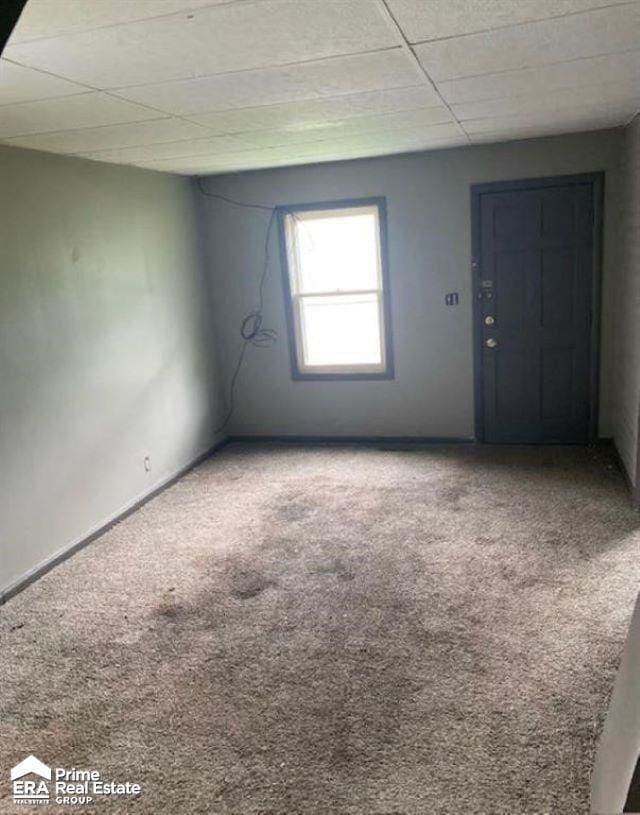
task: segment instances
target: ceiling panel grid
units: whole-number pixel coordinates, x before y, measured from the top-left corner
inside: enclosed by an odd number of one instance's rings
[[[183,174],[220,173],[255,168],[366,157],[625,125],[640,109],[640,0],[307,0],[29,0],[0,61],[0,141],[6,144]]]

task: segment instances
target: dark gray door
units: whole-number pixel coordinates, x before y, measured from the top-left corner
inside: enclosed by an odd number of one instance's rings
[[[592,406],[592,353],[591,342],[594,296],[594,183],[561,183],[536,187],[529,181],[514,189],[491,189],[492,184],[478,189],[474,210],[477,250],[475,258],[476,326],[476,362],[480,367],[476,396],[481,402],[480,431],[485,442],[588,443]]]

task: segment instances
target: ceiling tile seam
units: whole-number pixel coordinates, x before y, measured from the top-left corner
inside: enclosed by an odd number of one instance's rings
[[[470,134],[473,140],[473,144],[489,144],[516,141],[530,140],[544,138],[554,138],[569,135],[597,132],[620,129],[621,125],[612,125],[610,126],[595,126],[586,130],[580,128],[553,132],[545,131],[541,132],[533,126],[511,132],[497,131],[488,131]],[[483,141],[483,138],[494,136],[497,140],[493,142]]]
[[[442,103],[449,111],[453,119],[458,126],[462,135],[468,139],[468,134],[459,121],[448,102],[444,98],[440,92],[436,84],[418,58],[406,37],[402,29],[388,5],[387,0],[378,0],[379,6],[388,19],[389,23],[395,27],[401,37],[406,51],[416,66],[426,79],[440,99]]]
[[[173,113],[163,108],[157,108],[146,103],[136,102],[120,96],[110,91],[99,91],[119,101],[124,101],[160,113],[165,117],[181,119],[208,129],[209,126],[196,121],[197,117],[207,116],[215,114],[227,114],[239,111],[260,110],[279,107],[283,105],[296,104],[302,102],[316,102],[355,96],[364,94],[424,87],[425,83],[419,83],[414,85],[375,89],[368,91],[351,92],[340,94],[331,94],[301,98],[285,102],[254,106],[250,105],[241,107],[198,111],[190,113]],[[423,106],[430,109],[440,109],[441,105]],[[54,97],[63,99],[64,97]],[[227,135],[223,133],[219,135]]]
[[[162,118],[174,119],[188,124],[195,125],[212,136],[229,136],[236,135],[236,133],[221,133],[211,128],[211,126],[205,125],[188,118],[183,114],[172,114],[165,110],[141,103],[131,103],[137,104],[151,111],[162,114]],[[104,91],[105,94],[120,101],[129,101],[108,91]]]
[[[150,149],[168,146],[174,144],[176,145],[200,139],[197,137],[188,137],[179,139],[171,139],[167,141],[157,142],[145,142],[141,144],[136,144],[106,148],[75,150],[65,154],[71,156],[97,156],[102,153],[110,153],[128,150],[134,150],[144,148]],[[198,155],[202,156],[207,154],[199,153],[176,157],[177,158],[189,157]],[[225,149],[222,153],[233,152],[238,148],[233,148],[230,150]],[[219,138],[229,138],[229,134],[224,134]],[[202,141],[207,141],[209,137],[203,137]]]
[[[12,64],[18,67],[24,68],[50,77],[74,84],[91,91],[101,92],[100,89],[83,82],[80,82],[40,68],[36,68],[13,59],[8,58],[3,55],[0,59],[0,63],[5,62]],[[46,97],[49,98],[59,98],[56,96],[54,97]],[[76,94],[67,94],[71,96]]]
[[[152,108],[147,109],[162,114],[155,118],[151,118],[122,121],[99,125],[88,125],[79,127],[23,133],[2,137],[6,140],[48,135],[59,135],[65,133],[103,129],[138,124],[150,124],[174,120],[197,126],[204,132],[201,138],[236,136],[236,133],[221,133],[211,130],[209,126],[202,125],[196,122]],[[165,142],[147,142],[143,145],[133,145],[136,146],[148,146]],[[191,136],[184,140],[196,139],[200,136]],[[108,150],[125,148],[104,148]],[[64,153],[71,156],[76,153]],[[67,97],[59,97],[63,99]]]
[[[121,101],[125,101],[167,116],[191,121],[189,117],[206,115],[210,113],[224,113],[232,111],[267,108],[291,103],[273,103],[268,105],[248,106],[237,108],[226,108],[212,111],[206,110],[183,114],[174,114],[162,108],[157,108],[146,103],[136,102],[119,95],[117,90],[125,90],[130,87],[150,87],[156,85],[171,84],[175,82],[190,82],[194,79],[173,80],[159,83],[149,83],[144,85],[124,86],[114,89],[105,90],[78,82],[48,71],[37,69],[23,63],[2,56],[3,61],[56,78],[76,84],[90,91],[106,94]],[[454,82],[472,78],[498,76],[504,74],[522,70],[529,70],[534,67],[543,67],[566,64],[611,55],[640,52],[640,49],[635,48],[622,51],[608,52],[594,56],[580,57],[569,60],[547,63],[542,66],[536,66],[477,74],[438,80],[442,82]],[[293,100],[293,102],[322,100],[355,96],[365,93],[373,93],[387,90],[391,91],[413,87],[421,87],[421,82],[414,85],[407,85],[356,92],[316,96]],[[77,93],[48,97],[41,99],[24,102],[5,103],[9,105],[21,104],[52,99],[61,99],[82,94],[86,91],[78,91]],[[229,74],[242,73],[262,69],[244,69],[240,71],[234,71],[208,75],[196,78],[201,79]],[[357,52],[362,54],[375,53],[379,51],[396,50],[403,46],[393,46],[387,49],[377,49],[373,51]],[[472,101],[489,101],[508,97],[502,96],[476,98]],[[342,56],[335,56],[309,62],[323,62],[329,60],[342,58]],[[293,63],[290,65],[307,64],[303,63]],[[443,102],[448,108],[448,104],[443,98]],[[586,87],[584,86],[567,86],[571,87]],[[257,3],[265,0],[256,0]],[[232,0],[233,3],[240,0]],[[442,98],[438,90],[438,95]]]
[[[445,106],[437,105],[432,106],[431,105],[421,106],[403,107],[391,111],[377,112],[373,111],[334,119],[326,120],[326,125],[331,126],[351,122],[356,122],[361,119],[372,117],[390,117],[398,114],[422,111],[433,111],[448,110]],[[218,132],[217,135],[224,136],[236,136],[256,132],[256,127],[249,130],[237,130],[226,132]],[[277,132],[286,128],[286,126],[272,127],[257,126],[257,130],[261,133]],[[290,133],[304,132],[305,129],[313,129],[313,125],[311,127],[300,130],[291,130]],[[449,122],[437,122],[433,125],[446,124]]]
[[[382,147],[375,148],[375,153],[364,155],[356,149],[350,149],[342,150],[338,156],[329,158],[320,156],[292,155],[286,158],[269,157],[269,161],[276,161],[276,164],[263,164],[262,160],[258,159],[259,164],[231,165],[212,169],[190,170],[181,169],[175,170],[163,169],[164,160],[144,162],[136,164],[117,166],[130,166],[162,172],[167,172],[180,174],[197,175],[225,174],[262,169],[269,169],[287,166],[293,161],[306,166],[352,160],[366,160],[380,156],[395,155],[399,156],[423,153],[424,149],[412,147],[399,150]],[[448,144],[434,144],[430,149],[448,149]],[[450,149],[457,149],[464,145],[455,144],[450,146]],[[184,157],[185,160],[199,157]]]
[[[566,109],[562,112],[568,116],[583,119],[595,118],[600,119],[616,119],[627,114],[620,111],[600,111],[587,107],[571,107]],[[490,117],[476,117],[463,120],[462,125],[464,126],[473,125],[479,122],[500,121],[502,122],[507,121],[519,120],[523,117],[531,118],[528,111],[517,111],[519,112],[500,113]],[[553,122],[544,117],[539,126],[553,126]],[[553,111],[549,110],[538,110],[533,113],[539,114],[543,117]],[[537,126],[532,123],[531,127]],[[564,121],[561,117],[560,121]]]
[[[28,138],[45,135],[52,136],[72,132],[78,132],[138,124],[151,124],[180,118],[178,117],[166,116],[157,118],[115,123],[105,125],[78,127],[70,129],[24,133],[1,137],[0,142],[10,146],[21,146],[14,143],[16,139]],[[167,141],[138,144],[119,147],[104,148],[100,150],[88,150],[65,152],[61,155],[80,155],[88,153],[107,152],[122,149],[149,147],[198,139],[200,137],[188,137],[183,139],[171,139]],[[203,136],[202,139],[213,138],[226,138],[239,136],[245,138],[256,131],[236,131],[228,133],[213,133],[209,136]],[[256,145],[248,147],[247,150],[276,149],[289,146],[290,142],[281,144],[264,146]],[[377,131],[383,133],[389,133],[417,129],[415,125],[407,127],[393,127]],[[331,141],[331,139],[310,139],[297,143],[305,145]],[[454,122],[443,122],[423,126],[423,131],[430,128],[443,126]],[[279,128],[267,130],[260,129],[259,133],[279,133]],[[339,134],[338,138],[362,135],[356,132],[355,134]],[[415,110],[429,109],[431,108],[416,108]],[[292,131],[292,135],[296,133],[301,131]],[[39,149],[28,147],[24,149]],[[42,152],[51,152],[44,149]],[[394,115],[392,114],[379,114],[383,115]],[[193,156],[183,156],[188,158]],[[186,121],[190,124],[195,123]]]
[[[521,71],[538,69],[598,58],[634,53],[640,53],[640,48],[633,48],[620,50],[603,52],[566,60],[548,62],[531,65],[520,66],[516,68],[508,68],[498,71],[491,71],[487,73],[483,73],[451,77],[438,77],[437,83],[448,83],[484,77],[497,76]]]
[[[115,94],[119,91],[150,87],[185,82],[191,82],[227,76],[249,73],[255,73],[279,69],[293,68],[314,63],[321,63],[353,57],[370,55],[398,50],[404,50],[402,44],[398,44],[381,48],[368,49],[361,51],[349,52],[284,63],[272,63],[263,66],[230,70],[174,79],[164,80],[159,82],[139,83],[131,85],[121,85],[100,89]],[[263,2],[266,0],[247,0],[251,2]],[[31,67],[27,65],[22,67]],[[65,79],[68,77],[59,77]]]
[[[125,101],[131,104],[137,105],[152,112],[161,114],[161,119],[171,119],[184,122],[185,124],[195,125],[212,136],[224,136],[235,135],[235,133],[220,133],[211,128],[211,126],[205,125],[190,119],[183,114],[173,114],[163,109],[145,103],[133,102],[118,96],[109,91],[101,91],[106,95],[119,101]],[[149,121],[158,121],[154,119]],[[259,2],[263,0],[255,0]]]
[[[624,127],[626,127],[632,124],[635,119],[640,116],[640,107],[637,112],[632,115],[628,122],[625,123]]]
[[[569,93],[584,88],[588,88],[593,89],[596,93],[607,86],[616,86],[620,83],[612,82],[606,82],[602,83],[593,83],[585,85],[560,88],[550,91],[546,91],[542,90],[533,92],[509,94],[489,99],[476,99],[463,102],[453,102],[451,107],[460,107],[480,103],[505,101],[506,102],[519,100],[525,102],[539,98],[544,99],[552,98],[556,94],[565,92]],[[632,100],[636,100],[640,103],[640,85],[634,97],[627,94],[622,94]],[[489,113],[485,115],[472,117],[474,119],[480,119],[493,118],[497,115],[494,113]],[[569,101],[568,106],[570,107],[574,104],[580,105],[589,104],[584,102],[575,102]],[[460,122],[469,121],[469,118],[460,118]],[[624,101],[620,97],[615,101]]]
[[[111,91],[100,91],[105,95],[120,102],[124,101],[152,112],[161,114],[161,118],[166,118],[175,119],[187,122],[191,124],[197,124],[199,123],[191,122],[184,117],[184,115],[178,114],[173,114],[162,108],[158,108],[149,104],[125,99],[110,92]],[[211,132],[209,127],[204,125],[199,125],[210,132]]]
[[[482,102],[492,102],[523,97],[530,97],[536,95],[545,95],[547,96],[565,91],[581,90],[586,88],[595,87],[600,87],[604,84],[619,85],[620,81],[610,80],[604,83],[598,83],[597,86],[592,83],[563,85],[552,90],[543,90],[533,93],[529,92],[523,93],[521,91],[513,92],[514,91],[503,92],[497,96],[488,96],[488,97],[476,95],[472,99],[458,100],[449,103],[454,106],[479,103]]]
[[[490,103],[518,99],[529,99],[539,97],[547,97],[559,93],[583,90],[587,88],[600,87],[602,83],[597,85],[588,83],[577,85],[568,85],[556,88],[550,91],[541,90],[536,92],[530,93],[512,92],[504,93],[498,96],[484,97],[479,96],[461,101],[460,100],[451,102],[452,107],[455,107],[479,103]],[[613,81],[609,84],[614,85],[619,84]]]
[[[74,97],[87,95],[87,93],[94,93],[89,89],[85,89],[77,92],[70,93],[60,96],[61,95],[40,97],[32,99],[0,103],[0,112],[3,108],[10,107],[14,107],[17,105],[54,101],[55,100],[64,100]],[[124,101],[120,97],[117,101]]]
[[[529,130],[544,128],[550,136],[562,131],[551,130],[556,127],[574,126],[578,129],[608,129],[622,126],[625,119],[619,114],[613,114],[607,115],[594,113],[588,114],[582,114],[578,112],[574,112],[559,121],[532,121],[523,115],[496,117],[496,126],[487,129],[474,131],[472,135],[477,135],[490,132],[507,131],[515,128],[519,131],[525,129]]]
[[[13,43],[9,40],[6,46],[15,45],[24,45],[47,40],[51,40],[102,30],[149,22],[160,19],[172,17],[180,17],[186,14],[193,14],[209,9],[220,9],[243,2],[247,2],[247,0],[226,0],[226,2],[218,3],[212,3],[202,6],[193,6],[187,7],[181,10],[152,16],[139,18],[96,26],[65,31],[51,35],[46,35],[28,39],[22,39],[17,42]],[[249,0],[254,3],[263,2],[266,0]],[[14,28],[16,31],[20,20],[18,22]]]
[[[375,117],[380,118],[390,117],[400,113],[408,113],[426,110],[439,110],[442,108],[438,107],[416,107],[406,108],[395,111],[380,113],[370,113],[333,121],[329,125],[348,123],[363,118],[371,118]],[[281,132],[281,127],[273,128],[258,128],[259,134]],[[440,125],[453,124],[453,122],[437,122],[430,124],[424,125],[424,127],[440,126]],[[233,133],[219,135],[239,135],[256,132],[253,130],[249,131],[237,131]],[[304,132],[304,128],[302,131],[291,131],[292,134]],[[396,128],[387,128],[387,130],[392,129]]]
[[[211,157],[230,155],[239,155],[258,152],[264,153],[268,153],[279,150],[283,148],[290,148],[294,152],[296,148],[314,145],[321,145],[325,144],[329,146],[342,138],[356,138],[364,134],[342,134],[335,139],[313,139],[295,143],[296,144],[280,144],[264,146],[257,145],[248,147],[236,151],[232,150],[217,154]],[[198,153],[180,156],[170,157],[165,159],[151,160],[152,161],[158,161],[169,162],[175,160],[201,159],[202,161],[206,161],[206,154]],[[381,131],[377,131],[377,134],[391,135],[401,133],[412,132],[415,127],[401,128],[392,128]],[[86,157],[87,153],[92,154],[99,151],[84,151],[84,153],[64,154],[67,155]],[[424,132],[427,128],[420,130],[420,134],[424,133],[426,141],[428,139],[428,133]],[[139,145],[151,147],[156,145]],[[113,148],[116,150],[129,148]],[[424,149],[429,149],[426,144]]]
[[[274,165],[257,164],[225,168],[216,168],[212,170],[183,170],[164,170],[158,166],[162,161],[145,162],[132,165],[138,168],[191,176],[220,175],[240,172],[266,170],[291,166],[290,162],[311,166],[342,161],[366,161],[373,158],[388,156],[397,156],[420,155],[425,149],[411,147],[407,149],[397,150],[390,148],[379,147],[375,153],[366,155],[350,150],[344,150],[339,157],[333,158],[312,157],[310,162],[308,156],[292,156],[285,159],[275,159],[278,163]],[[450,149],[452,150],[465,149],[469,145],[451,144],[435,144],[429,149],[434,150]]]
[[[171,84],[175,81],[180,82],[190,81],[232,74],[245,73],[258,70],[267,70],[271,67],[293,67],[314,62],[323,62],[340,58],[386,52],[394,50],[404,50],[402,44],[382,49],[376,49],[333,56],[328,58],[308,60],[288,64],[287,66],[270,66],[264,69],[244,69],[240,71],[233,71],[182,80],[171,80],[166,83],[150,83],[146,85],[127,86],[114,89],[107,89],[98,91],[118,100],[128,102],[158,113],[193,124],[197,124],[206,129],[214,135],[228,135],[215,133],[207,125],[203,125],[188,117],[205,115],[209,113],[216,113],[221,111],[208,111],[189,114],[173,114],[165,109],[139,102],[135,102],[118,94],[116,90],[124,90],[128,87],[140,88],[155,85]],[[317,99],[325,100],[330,98],[356,94],[337,94],[312,97],[308,100],[295,100],[298,101],[307,101]],[[449,108],[442,98],[440,94],[436,91],[444,107]],[[414,85],[401,87],[421,87],[424,83],[417,83]],[[226,111],[240,110],[245,108],[231,108]],[[253,2],[261,2],[264,0],[249,0]],[[420,72],[424,75],[425,71],[420,67]],[[387,88],[377,90],[393,90]],[[364,92],[377,92],[373,90]],[[413,59],[417,62],[414,54]]]
[[[563,109],[563,113],[572,116],[591,118],[605,118],[621,116],[623,114],[616,112],[605,112],[579,106],[580,107],[568,107]],[[501,121],[510,120],[517,120],[524,116],[530,116],[530,111],[520,111],[513,113],[502,113],[487,117],[476,117],[463,120],[462,125],[468,125],[477,122],[485,122],[495,120]],[[533,111],[534,114],[543,114],[553,112],[553,109],[549,110],[543,110]],[[549,122],[539,126],[553,126],[553,122]],[[532,127],[537,125],[531,124]]]
[[[119,94],[118,91],[153,87],[177,83],[184,83],[246,73],[254,73],[285,68],[293,68],[314,63],[321,63],[353,57],[364,56],[395,51],[404,51],[403,43],[392,46],[338,54],[325,57],[302,60],[286,63],[271,64],[259,67],[238,69],[156,82],[110,87],[99,87],[80,82],[67,76],[50,72],[40,68],[35,68],[27,62],[23,62],[3,56],[0,58],[15,65],[45,74],[55,78],[75,84],[100,93],[104,93],[126,102],[143,105]],[[265,2],[265,0],[231,0],[231,2]],[[427,83],[415,83],[416,87]],[[148,107],[153,110],[160,110],[155,108]],[[314,98],[325,98],[323,97],[310,97]]]
[[[45,135],[55,135],[74,132],[102,129],[128,125],[157,123],[159,121],[166,121],[175,118],[167,115],[153,119],[145,119],[121,122],[114,122],[109,124],[84,126],[80,127],[41,131],[15,134],[10,136],[6,136],[0,137],[7,143],[10,139],[27,138]]]
[[[75,151],[65,154],[72,156],[83,156],[85,157],[89,155],[98,157],[102,153],[108,153],[145,148],[150,149],[165,147],[173,144],[178,145],[187,142],[196,141],[200,140],[198,137],[189,137],[191,138],[173,139],[167,141],[130,145],[92,150],[86,150]],[[262,149],[258,146],[249,144],[241,144],[236,147],[230,148],[225,148],[220,151],[216,151],[213,155],[220,155]],[[180,156],[169,156],[165,158],[168,160],[175,158],[205,157],[211,154],[203,153],[191,153]],[[228,135],[218,137],[228,139]],[[207,141],[207,137],[201,139]]]
[[[596,12],[626,6],[632,6],[637,4],[637,0],[623,0],[620,2],[610,3],[592,8],[575,11],[570,11],[563,14],[551,15],[547,17],[533,19],[515,23],[509,23],[487,28],[423,40],[409,41],[412,46],[442,42],[474,36],[478,34],[483,34],[542,23],[549,21],[590,14]]]
[[[238,155],[247,152],[254,152],[260,149],[256,147],[252,148],[246,148],[239,150],[236,148],[232,149],[226,148],[222,151],[214,154],[202,153],[190,153],[165,156],[161,158],[139,158],[103,159],[98,153],[103,151],[89,151],[74,153],[59,153],[71,158],[84,158],[89,160],[102,161],[103,163],[124,164],[134,164],[137,162],[156,161],[177,162],[190,159],[200,159],[204,161],[210,161],[219,158],[223,160],[225,157]],[[161,144],[143,145],[141,146],[151,148],[159,146],[165,146],[166,142]],[[128,148],[114,148],[113,152],[120,150],[127,150]]]
[[[35,68],[27,62],[21,62],[3,55],[1,59],[19,66],[51,75],[53,77],[90,88],[97,91],[117,95],[117,91],[151,87],[184,82],[189,82],[247,73],[255,73],[272,70],[291,68],[314,63],[320,63],[354,57],[405,50],[402,43],[396,45],[386,46],[382,48],[366,49],[361,51],[345,52],[324,57],[307,59],[284,63],[272,63],[263,66],[229,70],[193,76],[165,80],[158,82],[140,83],[107,87],[98,87],[79,82],[67,75],[55,74],[39,68]],[[233,2],[265,2],[265,0],[233,0]]]
[[[100,162],[119,166],[164,166],[173,164],[188,163],[198,163],[202,165],[211,164],[211,160],[204,156],[196,154],[197,155],[182,156],[160,159],[147,159],[129,160],[121,162]],[[227,158],[222,164],[218,163],[219,167],[243,161],[242,157],[244,153],[251,153],[255,151],[244,151],[239,153],[227,154]],[[260,161],[286,161],[290,157],[284,158],[270,155],[266,153],[263,158],[253,159]],[[75,156],[73,157],[91,161],[101,161],[99,159],[88,156]]]
[[[179,156],[163,159],[140,160],[118,163],[127,166],[163,166],[173,163],[188,162],[196,159],[204,165],[208,162],[207,157],[199,154],[185,156]],[[271,154],[279,148],[269,148],[269,150],[248,150],[225,154],[229,156],[235,156],[239,162],[243,162],[243,156],[259,152],[265,158],[257,161],[286,161],[297,158],[303,159],[314,158],[313,155],[298,154],[294,148],[286,158]],[[387,150],[401,152],[418,152],[429,149],[430,146],[435,147],[447,146],[442,141],[419,147],[412,145],[398,148],[381,145],[371,145],[366,150]],[[362,156],[361,148],[353,147],[349,148],[345,147],[337,149],[337,153],[356,152],[365,159],[367,155]],[[86,156],[74,156],[78,158],[100,161]],[[332,149],[330,154],[335,154],[336,150]],[[340,159],[328,158],[329,161]]]
[[[573,132],[586,132],[599,129],[613,129],[624,126],[623,121],[617,116],[606,116],[595,114],[588,116],[578,116],[577,119],[572,117],[570,121],[562,120],[558,123],[547,122],[537,123],[521,120],[521,115],[496,117],[498,123],[494,129],[476,131],[469,133],[472,138],[496,132],[539,132],[542,127],[544,135],[559,135],[566,131],[553,129],[553,128],[574,127]]]
[[[427,134],[431,128],[439,128],[449,125],[453,125],[455,122],[445,122],[430,125],[418,126],[414,125],[404,126],[389,127],[382,129],[376,129],[374,138],[380,134],[395,134],[410,131],[414,131]],[[367,130],[354,133],[346,133],[334,134],[334,138],[313,138],[302,141],[296,142],[297,146],[302,145],[334,142],[343,138],[355,138],[360,137],[364,139],[367,135]],[[263,148],[258,145],[252,149],[269,149],[286,148],[292,145],[291,141],[280,144],[268,145]],[[280,131],[277,130],[273,131],[267,131],[276,133]],[[249,135],[245,133],[245,136]]]
[[[62,101],[66,99],[70,99],[85,96],[93,95],[96,93],[107,95],[99,91],[95,91],[91,89],[86,89],[77,93],[61,96],[47,97],[43,99],[35,100],[24,100],[24,101],[8,103],[0,106],[0,108],[9,107],[18,107],[24,105],[29,105],[44,102]],[[127,101],[122,99],[121,99],[119,97],[117,101]]]
[[[471,138],[472,134],[469,133],[462,123],[462,122],[458,121],[459,125],[461,129],[465,135],[470,145],[471,144],[473,143]]]
[[[328,130],[333,126],[338,126],[342,124],[346,124],[370,117],[384,117],[399,114],[427,110],[441,110],[441,106],[421,107],[404,108],[382,113],[367,113],[340,119],[328,121]],[[256,133],[263,134],[277,133],[286,129],[281,127],[269,128],[258,127],[260,128],[248,130],[220,131],[211,132],[211,136],[203,136],[202,141],[211,138],[246,138]],[[156,145],[178,143],[188,141],[199,140],[197,136],[178,139],[172,139],[168,141],[130,145],[123,147],[102,148],[97,150],[85,151],[73,151],[67,155],[79,155],[88,153],[110,152],[114,150],[145,147],[152,147]],[[455,122],[436,122],[422,126],[426,129],[454,123]],[[299,130],[289,130],[292,136],[319,128],[310,127]],[[400,127],[398,128],[386,128],[380,132],[384,133],[406,128]],[[54,131],[59,133],[98,128],[89,128],[74,128],[70,131]],[[147,122],[167,121],[167,116],[161,119],[143,120]],[[202,128],[208,127],[187,119],[183,119],[186,123],[197,124]],[[181,119],[176,116],[169,116],[168,119]],[[112,127],[117,125],[104,125],[99,127]],[[20,136],[7,138],[20,138]],[[275,146],[288,146],[286,144]]]
[[[239,107],[200,110],[189,113],[167,115],[178,115],[188,118],[216,114],[225,114],[253,110],[263,110],[301,103],[310,102],[322,102],[337,99],[346,99],[370,94],[399,91],[424,87],[428,87],[426,82],[420,82],[413,84],[378,88],[362,91],[351,91],[301,97],[286,101],[276,102],[259,105],[246,105]],[[123,97],[119,96],[110,90],[109,94],[120,100],[131,101]],[[434,110],[442,105],[433,105]]]

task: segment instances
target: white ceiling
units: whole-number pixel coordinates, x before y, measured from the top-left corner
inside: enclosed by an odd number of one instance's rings
[[[0,143],[183,174],[219,172],[370,156],[625,125],[640,110],[640,0],[29,0],[0,61]]]

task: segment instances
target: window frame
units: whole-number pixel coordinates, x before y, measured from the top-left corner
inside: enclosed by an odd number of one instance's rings
[[[391,307],[388,263],[386,197],[365,198],[325,201],[278,207],[278,219],[281,263],[292,380],[344,381],[349,380],[390,380],[394,378],[394,369],[391,324]],[[366,209],[377,209],[379,240],[380,288],[372,291],[379,292],[379,307],[381,343],[384,367],[373,367],[367,364],[343,366],[327,366],[324,371],[318,366],[302,366],[302,345],[297,303],[299,298],[307,296],[293,293],[291,283],[295,272],[290,261],[287,231],[287,216],[292,214],[336,210]],[[344,296],[353,293],[347,290],[339,293]],[[312,296],[325,296],[324,292]],[[344,371],[336,370],[344,366]]]

